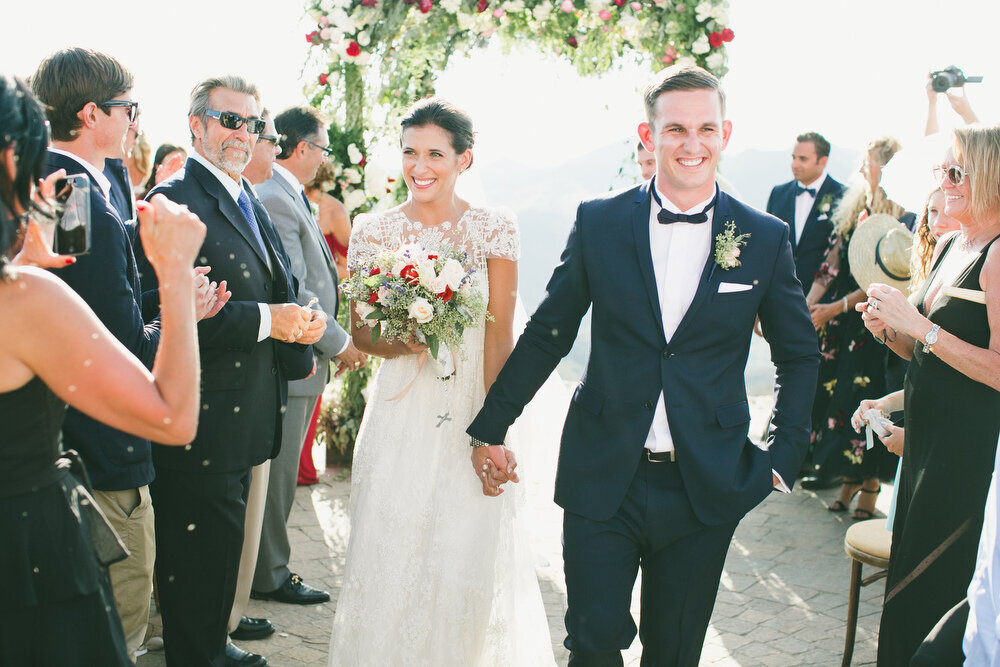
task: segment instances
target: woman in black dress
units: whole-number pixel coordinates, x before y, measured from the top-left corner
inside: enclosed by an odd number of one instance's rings
[[[195,434],[199,401],[197,344],[194,323],[193,261],[206,231],[197,217],[163,201],[140,206],[144,244],[161,278],[162,334],[152,374],[122,347],[74,292],[41,266],[58,267],[72,260],[49,251],[52,230],[46,200],[35,193],[49,140],[42,110],[23,82],[0,75],[0,424],[0,666],[130,666],[105,566],[124,553],[81,481],[86,476],[60,452],[60,430],[66,403],[116,428],[166,444],[187,444]],[[43,183],[43,191],[52,193],[59,171]]]
[[[993,336],[993,326],[1000,327],[1000,207],[1000,126],[955,129],[955,141],[938,170],[946,197],[945,212],[960,222],[962,230],[940,240],[943,248],[926,282],[913,298],[914,307],[900,291],[876,283],[869,288],[867,303],[858,304],[868,329],[901,357],[911,360],[904,385],[906,429],[888,578],[879,638],[878,665],[906,665],[936,621],[965,597],[974,566],[1000,425],[1000,335]]]

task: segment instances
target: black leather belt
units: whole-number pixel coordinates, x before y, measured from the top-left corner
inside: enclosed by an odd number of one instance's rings
[[[663,452],[653,452],[645,448],[645,457],[648,462],[653,463],[665,463],[669,462],[671,463],[676,462],[675,451],[671,450]]]

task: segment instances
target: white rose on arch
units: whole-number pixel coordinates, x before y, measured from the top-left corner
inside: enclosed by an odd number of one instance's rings
[[[692,45],[691,49],[694,54],[701,55],[709,52],[711,48],[707,34],[702,34]]]
[[[725,56],[721,51],[717,51],[706,57],[706,64],[710,70],[717,70],[724,65]]]
[[[362,153],[354,143],[348,144],[347,150],[348,156],[352,164],[359,164],[364,157]],[[350,175],[348,175],[350,181]]]
[[[415,320],[419,324],[424,324],[430,322],[434,316],[434,311],[432,305],[425,299],[419,297],[412,302],[408,308],[408,314],[410,318]]]
[[[349,183],[353,184],[357,184],[362,182],[362,176],[360,172],[356,169],[352,168],[345,168],[343,175]]]
[[[343,203],[348,210],[352,212],[363,205],[367,200],[367,196],[363,190],[359,189],[345,190]]]

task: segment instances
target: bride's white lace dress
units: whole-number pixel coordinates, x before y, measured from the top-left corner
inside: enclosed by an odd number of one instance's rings
[[[500,498],[485,497],[471,467],[469,440],[465,430],[484,400],[483,358],[484,326],[465,329],[462,354],[456,355],[457,374],[447,381],[439,379],[433,359],[421,366],[416,354],[383,361],[376,373],[355,448],[350,499],[351,533],[330,646],[330,665],[415,666],[530,666],[554,664],[550,636],[530,550],[517,521],[522,489],[509,483]],[[398,212],[358,215],[352,231],[348,263],[364,262],[380,248],[396,249],[404,243],[419,242],[428,250],[446,244],[466,251],[479,274],[478,288],[488,291],[486,258],[518,259],[519,237],[514,217],[504,211],[472,207],[456,222],[426,227]]]

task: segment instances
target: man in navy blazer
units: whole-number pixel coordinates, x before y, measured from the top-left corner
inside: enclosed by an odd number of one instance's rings
[[[792,262],[787,226],[717,190],[715,168],[731,132],[718,79],[699,67],[680,65],[663,70],[645,91],[647,121],[639,125],[639,137],[658,162],[654,181],[580,204],[568,242],[543,298],[469,428],[475,472],[507,453],[496,451],[511,423],[571,347],[584,314],[592,307],[592,347],[586,371],[575,393],[564,425],[554,499],[564,510],[564,557],[568,602],[566,620],[570,665],[619,665],[637,630],[628,608],[638,568],[643,568],[640,627],[644,665],[697,665],[731,537],[740,519],[776,488],[787,492],[799,468],[809,436],[809,417],[819,358],[816,338]],[[743,378],[754,324],[758,315],[777,369],[776,414],[764,449],[747,439],[750,414]],[[482,481],[486,495],[496,495],[489,471]]]
[[[241,175],[263,126],[259,93],[254,85],[235,75],[203,80],[192,92],[189,120],[194,150],[181,173],[156,187],[151,194],[161,193],[197,213],[208,229],[197,264],[212,266],[213,277],[225,282],[233,296],[214,318],[199,323],[203,404],[196,438],[188,448],[152,447],[157,476],[151,488],[156,514],[157,552],[156,569],[167,665],[217,665],[227,661],[250,665],[266,665],[265,659],[226,644],[227,625],[234,598],[241,550],[250,469],[277,454],[281,443],[281,411],[287,395],[287,380],[304,378],[314,369],[311,344],[325,332],[325,316],[295,304],[295,288],[285,254],[265,210]]]
[[[826,173],[831,144],[819,133],[808,132],[798,135],[792,157],[792,170],[795,180],[773,187],[768,200],[766,211],[786,222],[790,228],[789,238],[797,275],[807,295],[816,273],[825,258],[833,226],[832,213],[844,190],[844,186]]]

